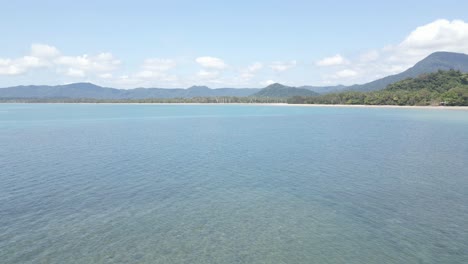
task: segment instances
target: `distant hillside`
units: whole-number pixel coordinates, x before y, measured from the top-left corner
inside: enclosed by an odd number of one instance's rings
[[[347,91],[337,93],[325,94],[320,96],[308,97],[294,97],[289,99],[287,103],[326,104],[351,104],[374,105],[435,105],[458,106],[468,106],[468,73],[464,73],[455,70],[443,71],[440,70],[433,73],[423,74],[416,78],[410,78],[391,84],[386,89],[369,92]]]
[[[320,95],[317,93],[306,89],[286,86],[278,83],[276,83],[268,86],[262,89],[258,92],[252,95],[252,96],[257,97],[273,97],[280,98],[284,97],[303,96],[313,96]]]
[[[400,74],[393,75],[364,84],[348,86],[339,85],[335,86],[312,86],[290,87],[279,84],[273,84],[263,89],[247,88],[227,88],[211,89],[205,86],[193,86],[187,89],[178,88],[174,89],[154,88],[119,89],[102,87],[89,83],[77,83],[65,85],[49,86],[39,86],[35,85],[27,86],[20,86],[5,88],[0,88],[0,98],[38,98],[103,99],[121,100],[122,99],[138,99],[159,98],[163,99],[172,98],[218,97],[246,97],[248,96],[285,98],[295,96],[313,96],[319,94],[337,93],[343,91],[356,91],[365,92],[385,89],[389,85],[410,78],[414,78],[422,74],[432,73],[441,70],[446,71],[451,69],[458,70],[462,72],[468,72],[468,55],[459,53],[447,52],[435,52]]]
[[[304,86],[298,87],[313,91],[321,94],[334,93],[347,90],[350,91],[372,91],[385,89],[390,84],[409,78],[414,78],[422,74],[435,72],[439,70],[447,71],[451,69],[458,70],[462,72],[468,72],[468,55],[460,53],[446,52],[435,52],[430,55],[402,73],[388,76],[365,84],[359,84],[348,86],[341,85],[331,86]]]
[[[187,89],[142,88],[130,89],[126,90],[122,89],[107,88],[88,83],[74,83],[74,84],[51,86],[19,86],[7,88],[0,88],[0,98],[82,98],[105,99],[134,99],[157,98],[183,98],[225,96],[231,96],[242,97],[252,95],[261,89],[237,88],[229,88],[211,89],[205,86],[193,86]]]
[[[440,70],[433,73],[423,74],[415,78],[410,78],[394,83],[390,85],[382,91],[418,91],[425,90],[429,92],[436,92],[441,93],[449,91],[449,90],[459,88],[468,89],[468,73],[463,73],[459,71],[454,70],[444,71]]]
[[[337,92],[344,90],[348,87],[343,85],[329,86],[311,86],[305,85],[307,86],[301,86],[297,88],[299,88],[306,89],[320,94],[324,94],[328,93]]]
[[[462,72],[468,72],[468,55],[460,53],[446,52],[435,52],[414,65],[414,66],[403,72],[398,74],[389,76],[364,84],[346,87],[344,90],[357,91],[372,91],[385,89],[390,84],[409,78],[415,78],[422,74],[435,72],[439,70],[443,70],[446,71],[451,69],[458,70]]]

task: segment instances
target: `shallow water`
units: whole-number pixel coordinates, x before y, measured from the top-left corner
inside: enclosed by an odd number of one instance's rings
[[[68,104],[0,104],[0,263],[468,263],[468,111],[419,109],[343,108],[215,105],[90,105]]]

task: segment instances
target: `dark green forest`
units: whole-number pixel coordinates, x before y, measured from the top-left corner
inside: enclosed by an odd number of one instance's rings
[[[306,97],[296,96],[288,99],[288,103],[293,104],[349,104],[372,105],[401,105],[422,106],[435,105],[458,106],[468,106],[468,74],[453,70],[448,71],[438,71],[434,73],[424,74],[416,78],[409,78],[389,85],[384,89],[379,91],[365,92],[347,91],[338,93],[334,93],[311,97]]]

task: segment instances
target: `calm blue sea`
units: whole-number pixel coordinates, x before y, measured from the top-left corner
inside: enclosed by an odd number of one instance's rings
[[[289,263],[406,263],[468,263],[468,111],[452,110],[216,105],[118,105],[68,104],[0,104],[0,263]]]

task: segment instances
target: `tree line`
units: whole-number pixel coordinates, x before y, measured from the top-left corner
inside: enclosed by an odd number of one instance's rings
[[[247,103],[257,104],[266,103],[287,103],[287,98],[256,97],[238,97],[224,96],[222,97],[204,97],[182,98],[156,98],[134,99],[104,99],[82,98],[0,98],[0,103],[137,103],[162,103],[166,104],[175,103],[189,103],[212,104],[224,104]]]
[[[468,106],[468,74],[453,70],[447,71],[439,71],[434,73],[424,74],[416,78],[410,78],[391,84],[384,90],[369,92],[346,91],[337,93],[333,93],[311,97],[306,97],[296,96],[288,99],[288,103],[293,104],[351,104],[374,105],[402,105],[421,106],[436,105],[459,106]]]
[[[234,97],[230,96],[216,97],[172,98],[119,99],[65,98],[0,98],[0,103],[206,103],[210,104],[223,103],[277,103],[300,104],[349,104],[372,105],[401,105],[422,106],[435,105],[458,106],[468,106],[468,73],[464,73],[454,70],[440,71],[434,73],[424,74],[416,78],[410,78],[391,84],[387,88],[378,91],[366,92],[347,91],[316,96],[295,96],[287,98],[283,97],[278,98],[249,96],[247,97]]]

